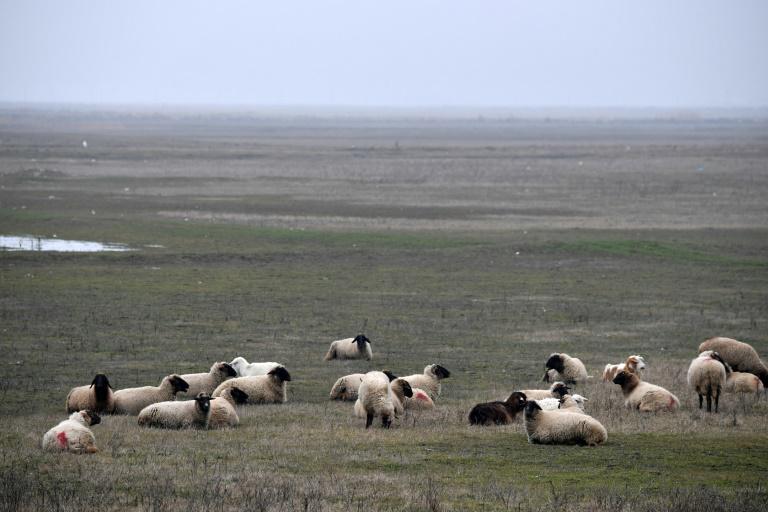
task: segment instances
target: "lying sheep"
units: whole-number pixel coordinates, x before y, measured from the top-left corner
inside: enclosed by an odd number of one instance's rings
[[[382,427],[389,428],[391,424],[392,419],[395,414],[395,407],[392,399],[393,395],[390,384],[390,379],[384,372],[378,371],[373,371],[365,374],[359,389],[357,401],[355,403],[354,412],[357,417],[366,417],[366,429],[370,427],[373,421],[374,417],[381,417]]]
[[[330,400],[336,400],[353,401],[357,399],[359,386],[365,374],[360,373],[356,373],[340,377],[334,384],[330,392]]]
[[[185,374],[180,377],[187,382],[189,387],[186,391],[178,394],[176,399],[183,398],[190,398],[195,397],[201,393],[211,394],[216,388],[220,384],[226,380],[237,376],[237,372],[230,364],[223,362],[216,362],[211,367],[208,373]]]
[[[525,409],[527,401],[527,397],[524,393],[515,391],[504,401],[496,401],[476,404],[471,410],[468,417],[470,425],[482,425],[487,426],[492,424],[499,425],[512,423],[516,418],[519,413]]]
[[[138,426],[172,429],[191,428],[204,429],[208,427],[211,397],[205,393],[200,393],[192,401],[166,401],[152,404],[141,410],[138,416]]]
[[[558,410],[563,409],[563,403],[566,403],[565,408],[570,408],[574,406],[583,412],[585,403],[588,399],[578,394],[566,394],[559,398],[555,398],[553,397],[536,400],[542,410]]]
[[[643,412],[674,411],[679,408],[680,403],[677,397],[662,387],[641,381],[637,375],[625,369],[618,373],[612,382],[621,386],[627,408],[636,409]]]
[[[438,364],[430,364],[425,367],[422,374],[414,374],[403,378],[408,381],[412,388],[419,388],[423,390],[434,400],[441,394],[441,380],[450,377],[450,372],[445,368]]]
[[[216,397],[220,397],[226,388],[237,387],[248,395],[246,404],[283,403],[287,401],[287,387],[286,382],[290,381],[291,377],[285,367],[279,366],[271,370],[265,375],[240,377],[228,380],[219,385],[211,396]]]
[[[546,369],[544,374],[543,381],[548,382],[562,381],[568,384],[575,384],[586,381],[588,377],[586,369],[580,359],[572,357],[564,353],[554,353],[550,355],[545,364]]]
[[[707,340],[700,344],[699,349],[699,353],[709,350],[717,351],[725,362],[729,364],[733,371],[752,373],[760,378],[765,388],[768,387],[768,368],[762,361],[753,347],[748,344],[733,339],[721,337],[716,337]]]
[[[365,335],[360,334],[353,338],[349,338],[338,340],[332,342],[328,351],[324,357],[325,361],[336,359],[361,359],[372,360],[371,342]]]
[[[101,419],[97,413],[91,411],[83,410],[72,413],[67,420],[63,421],[45,433],[42,440],[42,449],[46,451],[59,452],[66,451],[79,454],[86,453],[96,453],[98,450],[93,432],[88,427],[100,423]]]
[[[624,363],[614,364],[606,364],[602,376],[602,380],[605,382],[611,382],[618,372],[627,368],[631,369],[632,371],[640,376],[642,375],[642,371],[647,367],[643,357],[638,355],[630,355]]]
[[[173,374],[163,378],[159,386],[147,386],[135,388],[128,388],[120,390],[114,392],[114,400],[115,404],[114,411],[117,414],[122,414],[137,415],[143,409],[149,405],[159,402],[174,400],[177,393],[186,391],[189,386],[180,376]]]
[[[582,414],[586,414],[584,409],[585,403],[588,399],[578,394],[574,394],[572,395],[564,395],[559,401],[559,405],[557,411]]]
[[[758,398],[765,389],[763,383],[756,375],[744,372],[730,372],[727,375],[724,391],[730,393],[734,393],[755,394]]]
[[[235,370],[238,377],[265,375],[271,370],[279,366],[283,366],[282,364],[275,362],[261,362],[249,363],[245,358],[238,356],[229,363]]]
[[[115,405],[112,388],[106,375],[102,374],[97,374],[94,378],[89,386],[81,386],[73,388],[69,393],[66,400],[66,412],[70,413],[82,410],[89,410],[94,412],[109,413],[113,413]]]
[[[222,391],[220,396],[211,400],[210,405],[210,414],[207,428],[212,429],[234,427],[239,424],[239,416],[236,410],[236,404],[247,404],[248,395],[237,387],[229,387]]]
[[[546,390],[522,390],[528,400],[539,400],[547,398],[555,398],[559,400],[562,396],[570,392],[570,388],[562,382],[555,382]]]
[[[707,400],[707,412],[712,412],[712,401],[714,398],[715,406],[715,413],[718,413],[719,399],[720,395],[726,383],[726,365],[718,353],[712,350],[708,350],[700,353],[698,357],[692,360],[687,373],[687,381],[689,386],[695,390],[699,398],[699,408],[702,408],[703,397],[706,396]]]
[[[566,414],[556,411],[543,411],[536,401],[529,401],[525,408],[525,427],[530,444],[570,444],[594,446],[604,443],[607,439],[607,431],[601,423],[592,417],[585,414],[576,413]]]

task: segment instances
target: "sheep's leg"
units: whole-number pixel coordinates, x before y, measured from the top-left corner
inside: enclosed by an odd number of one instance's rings
[[[711,389],[708,389],[707,396],[706,394],[707,402],[707,412],[711,413],[712,411],[712,398]]]
[[[368,413],[366,419],[366,429],[370,427],[372,423],[374,417],[372,413]]]
[[[718,413],[719,404],[720,386],[717,387],[717,392],[715,395],[715,413]]]
[[[390,428],[391,423],[391,419],[390,417],[385,415],[386,416],[382,416],[382,426],[385,428]]]
[[[702,409],[703,405],[703,396],[702,394],[698,394],[699,400],[699,408]]]

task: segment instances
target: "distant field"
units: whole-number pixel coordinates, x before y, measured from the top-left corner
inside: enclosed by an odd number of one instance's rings
[[[126,243],[135,251],[97,254],[0,252],[0,416],[0,510],[282,510],[540,510],[764,510],[768,499],[768,402],[725,397],[719,415],[702,414],[684,377],[700,341],[719,334],[747,341],[768,359],[768,125],[760,121],[634,122],[223,119],[0,113],[0,233]],[[157,383],[165,374],[206,371],[212,362],[236,357],[284,362],[292,376],[287,405],[243,408],[238,429],[212,432],[140,430],[132,417],[107,417],[94,429],[101,452],[92,456],[53,456],[39,451],[41,434],[63,418],[66,392],[104,371],[117,388]],[[642,416],[624,409],[619,388],[595,379],[578,390],[590,399],[587,410],[609,429],[608,444],[595,449],[528,445],[522,426],[470,429],[465,418],[473,403],[506,397],[514,389],[538,387],[546,357],[557,350],[581,357],[592,374],[634,352],[647,356],[648,380],[673,390],[683,404],[678,414]],[[416,373],[435,361],[451,370],[435,413],[405,418],[390,430],[364,430],[364,421],[351,417],[352,404],[328,401],[331,384],[342,374],[386,368],[398,374]],[[373,342],[373,362],[322,362],[328,343],[363,329]]]

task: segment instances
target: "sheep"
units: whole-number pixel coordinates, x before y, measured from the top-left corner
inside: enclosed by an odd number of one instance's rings
[[[441,390],[441,385],[440,381],[450,377],[450,372],[445,368],[438,364],[430,364],[425,367],[423,373],[410,375],[403,378],[408,381],[412,388],[419,388],[425,391],[429,395],[432,400],[436,399],[440,394]]]
[[[733,393],[754,393],[758,398],[765,388],[759,377],[753,374],[744,372],[731,372],[727,374],[724,392]]]
[[[42,440],[42,448],[44,451],[59,452],[66,451],[79,454],[86,453],[96,453],[98,450],[93,432],[88,427],[101,423],[101,417],[93,411],[82,410],[73,413],[66,419],[45,433]]]
[[[225,381],[216,388],[212,394],[213,398],[221,396],[225,389],[233,387],[237,387],[248,395],[246,404],[283,403],[287,401],[287,387],[286,382],[290,381],[291,377],[285,367],[279,366],[269,371],[266,375],[239,377]]]
[[[525,394],[528,400],[539,400],[547,398],[557,398],[558,400],[564,395],[570,393],[570,389],[564,382],[554,382],[548,390],[521,390],[521,392]]]
[[[354,407],[354,412],[357,417],[366,417],[366,430],[370,427],[375,416],[381,417],[382,427],[389,428],[393,417],[395,413],[395,407],[392,399],[393,395],[391,388],[389,376],[385,373],[380,371],[373,371],[366,373],[360,386],[357,400]]]
[[[572,444],[594,446],[605,443],[607,439],[607,431],[601,423],[589,415],[576,413],[568,414],[555,411],[543,411],[536,401],[530,401],[526,404],[524,416],[525,427],[529,443],[534,444]]]
[[[355,338],[349,338],[338,340],[332,342],[329,349],[324,358],[325,361],[336,359],[362,359],[371,360],[372,356],[371,343],[369,338],[362,334],[358,334]]]
[[[524,393],[516,391],[511,394],[505,401],[496,401],[476,404],[471,410],[468,417],[470,425],[483,425],[485,426],[493,424],[498,425],[512,423],[518,414],[526,408],[527,398]]]
[[[356,373],[340,377],[334,384],[330,392],[330,400],[336,400],[353,401],[357,399],[359,386],[365,374],[360,373]]]
[[[545,364],[546,369],[542,381],[547,382],[562,381],[568,384],[575,384],[586,381],[588,377],[586,369],[580,359],[572,357],[564,353],[554,353],[550,355]]]
[[[248,395],[237,387],[229,387],[222,391],[221,396],[212,399],[210,403],[211,408],[208,425],[209,429],[236,427],[239,423],[239,416],[235,408],[236,404],[242,404],[247,403]]]
[[[611,382],[618,372],[628,367],[640,376],[642,375],[642,371],[647,367],[644,358],[639,355],[630,355],[624,363],[614,364],[606,364],[602,376],[602,381],[607,382]]]
[[[163,378],[159,386],[148,386],[122,389],[114,392],[114,400],[115,404],[114,411],[117,414],[122,414],[137,415],[144,408],[154,403],[171,400],[175,400],[175,395],[179,392],[185,392],[188,388],[188,384],[179,375],[173,374]]]
[[[765,387],[768,387],[768,368],[761,360],[754,348],[748,344],[733,339],[721,337],[715,337],[702,342],[699,347],[699,353],[709,350],[717,351],[723,360],[730,365],[733,371],[744,372],[751,373],[759,377]]]
[[[285,366],[280,363],[274,362],[267,362],[249,363],[245,358],[238,356],[233,359],[229,364],[234,368],[238,377],[265,375],[271,370],[279,366]]]
[[[625,405],[627,408],[636,409],[642,412],[675,411],[680,405],[678,398],[673,394],[662,387],[645,382],[642,382],[638,376],[626,369],[619,372],[612,382],[621,386],[623,395],[625,398]]]
[[[73,388],[69,393],[66,400],[66,412],[71,413],[83,410],[88,410],[99,413],[112,413],[115,406],[112,388],[106,375],[100,373],[96,375],[89,386],[81,386]]]
[[[584,408],[584,404],[588,399],[578,394],[567,394],[560,398],[554,398],[554,397],[535,400],[543,410],[558,410],[563,408],[562,403],[567,397],[566,408],[570,408],[574,405],[583,412]]]
[[[413,396],[407,399],[405,405],[406,410],[431,410],[435,408],[435,404],[427,392],[417,387],[411,387]]]
[[[199,393],[193,401],[165,401],[152,404],[142,409],[138,416],[138,426],[170,429],[193,428],[206,429],[208,426],[211,409],[210,405],[211,397],[206,393]]]
[[[195,397],[201,393],[211,394],[219,384],[230,378],[238,376],[237,371],[229,364],[225,362],[216,362],[211,367],[209,373],[184,374],[180,377],[186,381],[189,387],[186,391],[178,394],[176,398],[190,398]]]
[[[565,412],[582,414],[586,414],[584,410],[585,401],[588,401],[588,399],[578,394],[569,395],[571,394],[560,397],[557,411],[561,412]]]
[[[398,378],[386,370],[384,372],[390,380],[390,385],[392,396],[392,400],[394,408],[395,417],[399,417],[405,412],[407,400],[413,396],[413,392],[409,383],[404,379]]]
[[[689,386],[695,390],[699,398],[699,408],[701,409],[703,405],[703,398],[706,394],[707,402],[707,412],[712,412],[712,403],[713,397],[715,404],[715,413],[718,413],[719,397],[726,383],[726,366],[721,357],[717,352],[709,350],[700,353],[699,356],[692,360],[687,373],[687,381]]]

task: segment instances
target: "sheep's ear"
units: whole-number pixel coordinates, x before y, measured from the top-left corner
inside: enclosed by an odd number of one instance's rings
[[[231,364],[227,363],[222,363],[223,366],[222,366],[227,376],[231,376],[234,377],[238,375],[237,371],[235,370]]]
[[[386,370],[382,370],[382,374],[383,372],[388,378],[390,382],[391,382],[398,378],[398,377],[391,373],[389,370],[385,369]]]
[[[278,366],[269,371],[267,375],[272,375],[282,381],[291,381],[291,377],[286,368],[282,366]]]

